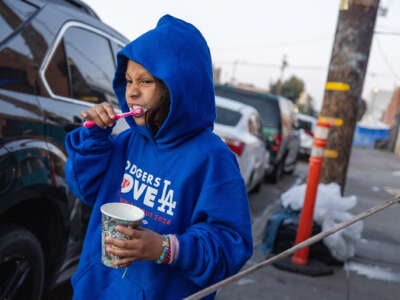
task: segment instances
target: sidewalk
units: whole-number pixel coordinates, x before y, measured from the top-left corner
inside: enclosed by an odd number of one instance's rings
[[[334,300],[339,299],[367,299],[379,299],[396,300],[400,298],[400,205],[396,204],[364,220],[364,227],[362,238],[356,247],[356,255],[342,266],[333,266],[334,273],[332,275],[313,277],[280,270],[272,266],[265,267],[223,288],[217,295],[216,300],[267,299],[283,299],[287,300],[318,299]],[[355,215],[387,200],[394,199],[394,194],[400,193],[400,158],[391,153],[377,150],[354,148],[351,157],[347,176],[344,196],[356,195],[357,199],[357,204],[350,212]],[[263,229],[270,215],[275,212],[274,207],[267,207],[263,216],[266,222],[262,225],[258,224],[258,229],[254,230],[256,245],[253,257],[249,260],[244,269],[254,265],[263,260],[264,256],[259,249],[261,243],[259,231]],[[272,206],[278,207],[279,199]]]

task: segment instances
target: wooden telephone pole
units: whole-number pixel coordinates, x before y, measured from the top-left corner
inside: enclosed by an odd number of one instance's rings
[[[337,182],[340,186],[343,195],[352,144],[353,135],[356,123],[358,107],[361,102],[361,96],[375,24],[379,4],[379,0],[341,0],[341,4],[328,74],[320,118],[333,118],[343,123],[341,126],[332,126],[329,134],[326,154],[332,154],[324,159],[321,176],[321,183]]]

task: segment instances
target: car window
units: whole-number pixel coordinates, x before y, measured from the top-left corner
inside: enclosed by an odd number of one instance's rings
[[[231,126],[236,126],[238,123],[241,117],[241,113],[225,108],[218,106],[216,108],[216,118],[215,122],[219,124]]]
[[[106,38],[95,33],[81,28],[76,28],[72,27],[66,31],[63,40],[65,49],[66,61],[71,82],[71,90],[73,98],[93,103],[98,103],[107,101],[117,105],[112,86],[112,82],[115,70],[115,63],[109,42]]]
[[[0,43],[11,34],[13,33],[15,29],[19,26],[37,11],[38,8],[31,5],[27,3],[21,1],[9,0],[3,0],[0,4]]]
[[[229,87],[221,86],[215,86],[215,93],[219,96],[224,97],[238,101],[256,108],[260,115],[263,126],[275,129],[280,130],[281,126],[281,115],[279,106],[278,99],[275,95],[265,93],[257,93],[249,92]]]
[[[111,44],[113,51],[113,56],[115,60],[115,64],[117,64],[117,54],[123,47],[120,45],[114,42],[111,42]]]
[[[6,44],[7,38],[11,36],[15,30],[20,27],[38,9],[35,7],[20,1],[8,0],[6,1],[0,1],[0,84],[0,88],[25,93],[34,93],[35,89],[35,71],[37,68],[34,58],[33,49],[30,38],[31,35],[18,35]]]
[[[252,106],[256,108],[260,115],[263,126],[277,128],[279,128],[280,120],[280,115],[279,106],[277,101],[253,98],[247,97],[242,97],[239,101]]]
[[[68,67],[66,61],[66,56],[65,51],[64,42],[60,42],[55,51],[50,61],[45,73],[45,78],[54,94],[65,97],[72,97],[72,91],[70,88],[70,84],[68,76]]]
[[[305,130],[313,131],[313,123],[311,121],[303,120],[299,118],[297,120],[297,124],[299,128],[301,128]]]

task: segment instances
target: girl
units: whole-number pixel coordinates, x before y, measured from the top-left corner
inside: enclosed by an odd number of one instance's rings
[[[69,157],[67,163],[67,180],[74,193],[84,202],[93,208],[79,265],[72,279],[75,299],[182,299],[209,285],[236,273],[252,254],[251,221],[246,190],[234,155],[212,131],[215,117],[215,106],[211,56],[205,39],[193,25],[166,14],[160,19],[156,27],[136,39],[120,51],[117,58],[117,68],[113,84],[122,112],[140,108],[141,113],[126,119],[131,128],[114,137],[111,133],[115,113],[111,105],[104,103],[97,105],[82,113],[83,117],[96,123],[96,127],[77,129],[68,135],[66,142]],[[129,236],[130,240],[112,239],[107,240],[107,252],[121,257],[115,267],[127,267],[126,274],[124,269],[107,267],[101,264],[101,217],[100,206],[108,202],[124,202],[140,207],[146,212],[141,228],[134,229],[121,226],[116,229]]]

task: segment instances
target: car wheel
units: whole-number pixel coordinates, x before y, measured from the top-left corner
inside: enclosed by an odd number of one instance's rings
[[[297,162],[297,156],[295,160],[295,161],[292,162],[289,166],[290,167],[286,167],[285,165],[284,169],[284,173],[289,174],[293,174],[296,168]]]
[[[33,234],[19,226],[12,226],[9,225],[0,227],[0,299],[41,299],[44,283],[44,259],[42,249],[38,240]]]
[[[248,193],[255,194],[253,193],[258,193],[260,192],[262,183],[261,182],[257,184],[250,190],[250,192]]]
[[[275,165],[273,170],[269,177],[269,178],[272,183],[278,183],[283,173],[284,165],[284,161],[285,157],[282,159]]]

